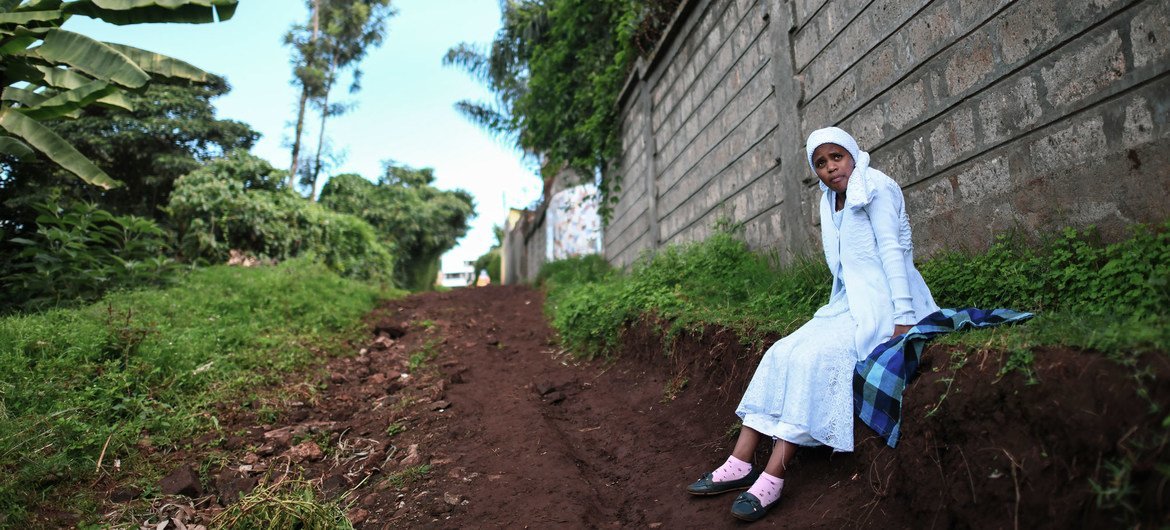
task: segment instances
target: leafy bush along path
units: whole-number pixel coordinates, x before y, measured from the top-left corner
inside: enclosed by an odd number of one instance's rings
[[[371,336],[352,345],[363,354],[333,361],[324,392],[293,403],[272,423],[246,410],[220,416],[225,439],[213,465],[191,463],[210,490],[199,506],[216,505],[286,472],[316,481],[330,498],[347,494],[349,519],[359,528],[563,527],[738,528],[728,511],[733,496],[691,498],[682,489],[726,457],[735,425],[732,410],[761,352],[744,348],[731,332],[714,328],[677,336],[670,357],[662,352],[661,327],[643,322],[623,335],[617,361],[575,365],[557,350],[541,310],[542,293],[523,287],[490,287],[419,295],[385,303],[370,316]],[[1152,404],[1170,403],[1170,365],[1163,354],[1149,359],[1147,374],[1135,381],[1132,370],[1094,354],[1051,349],[1037,350],[1030,371],[1008,370],[1017,354],[960,351],[957,346],[933,346],[924,357],[924,375],[907,391],[905,434],[899,449],[890,450],[862,427],[856,428],[857,452],[843,455],[811,448],[797,453],[779,509],[755,526],[789,528],[859,526],[1057,527],[1110,525],[1118,518],[1164,524],[1170,501],[1165,471],[1166,411],[1151,412]]]

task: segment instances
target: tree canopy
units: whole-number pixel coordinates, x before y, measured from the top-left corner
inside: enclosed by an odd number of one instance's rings
[[[221,79],[215,78],[208,84],[181,83],[151,83],[143,93],[128,93],[124,95],[133,110],[93,106],[81,110],[77,119],[48,121],[45,126],[73,146],[107,174],[126,185],[112,190],[102,190],[79,181],[53,164],[38,159],[0,161],[5,176],[0,182],[0,188],[6,197],[5,206],[13,209],[0,220],[0,224],[15,222],[17,211],[30,203],[72,199],[91,201],[117,214],[130,214],[157,219],[164,218],[158,207],[165,205],[175,179],[198,168],[202,163],[236,149],[250,149],[259,137],[258,133],[242,122],[216,118],[212,99],[227,93],[229,87]]]
[[[600,174],[603,197],[602,215],[607,217],[614,192],[619,189],[620,171],[610,165],[618,153],[616,99],[636,57],[649,53],[678,5],[680,0],[501,0],[502,26],[488,49],[466,42],[450,49],[443,62],[464,68],[497,96],[493,102],[461,101],[455,105],[467,118],[493,132],[511,139],[522,151],[541,157],[547,170],[556,171],[567,164],[588,177]]]
[[[433,285],[437,276],[439,256],[455,246],[468,230],[470,221],[475,215],[473,197],[464,190],[445,191],[433,187],[434,176],[432,168],[417,169],[391,162],[386,165],[383,174],[376,183],[355,174],[338,175],[330,179],[321,191],[320,203],[338,212],[353,214],[369,222],[378,232],[381,238],[393,244],[398,261],[395,272],[396,279],[401,286],[413,289],[427,289]]]

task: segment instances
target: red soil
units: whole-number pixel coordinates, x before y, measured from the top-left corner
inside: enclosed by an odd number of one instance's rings
[[[262,424],[252,412],[238,412],[223,425],[223,432],[249,432],[222,444],[232,455],[226,465],[201,479],[212,487],[204,507],[228,503],[237,490],[247,491],[266,472],[289,468],[317,481],[330,496],[349,492],[351,519],[358,528],[569,527],[721,528],[741,525],[727,513],[734,495],[693,499],[683,488],[721,462],[729,452],[736,419],[732,412],[761,352],[744,346],[726,329],[681,336],[665,354],[658,328],[646,322],[627,331],[617,361],[577,363],[560,351],[542,313],[542,294],[525,287],[489,287],[419,295],[386,303],[369,317],[371,336],[354,346],[368,352],[332,361],[328,387],[319,400],[285,411],[277,424]],[[1170,404],[1170,364],[1164,354],[1147,360],[1154,374],[1141,382],[1150,397],[1139,397],[1133,370],[1092,353],[1045,349],[1034,352],[1037,384],[1029,385],[1019,371],[997,376],[1006,356],[997,352],[978,353],[956,371],[946,347],[930,347],[924,357],[922,375],[906,392],[904,438],[897,449],[887,448],[859,423],[854,454],[802,448],[790,469],[782,503],[756,527],[1091,527],[1115,525],[1124,509],[1099,508],[1089,480],[1109,487],[1111,462],[1131,461],[1125,483],[1135,488],[1137,518],[1152,526],[1170,524],[1170,487],[1155,460],[1166,461],[1165,409],[1151,415],[1151,404]],[[319,443],[323,455],[304,445],[290,453],[288,447],[304,439]],[[410,360],[423,360],[429,350],[437,355],[411,371]],[[412,480],[402,473],[406,469],[427,470]]]

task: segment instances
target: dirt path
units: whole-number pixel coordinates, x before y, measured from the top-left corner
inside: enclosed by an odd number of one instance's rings
[[[733,495],[693,499],[683,488],[727,456],[735,428],[733,409],[760,353],[716,328],[678,340],[667,357],[658,330],[646,323],[627,331],[619,361],[576,363],[558,350],[543,313],[541,292],[526,287],[492,287],[423,294],[385,303],[367,318],[372,334],[350,345],[359,354],[333,360],[317,394],[310,391],[266,422],[263,412],[231,405],[220,411],[222,432],[234,433],[219,445],[221,466],[195,478],[188,492],[209,515],[268,477],[288,473],[318,481],[327,494],[351,499],[350,520],[359,528],[741,528],[728,512]],[[896,454],[862,426],[855,429],[857,452],[834,454],[827,450],[801,449],[791,466],[781,505],[755,528],[1066,526],[1112,521],[1118,512],[1099,512],[1087,484],[1107,478],[1094,462],[1113,461],[1130,454],[1138,419],[1149,428],[1161,420],[1142,411],[1170,398],[1170,364],[1161,356],[1152,366],[1148,401],[1132,393],[1133,375],[1118,364],[1084,353],[1051,350],[1039,351],[1034,375],[1046,384],[1030,385],[1022,374],[1002,372],[1003,356],[988,351],[957,373],[945,349],[931,349],[923,361],[923,374],[906,394],[907,432]],[[1165,522],[1163,506],[1170,506],[1165,484],[1144,460],[1135,463],[1133,485],[1142,493],[1148,520]],[[179,467],[180,478],[196,475]]]
[[[734,352],[704,368],[673,366],[657,355],[629,356],[616,363],[576,363],[557,349],[542,311],[542,294],[522,287],[495,287],[419,295],[388,304],[374,314],[375,328],[406,330],[391,348],[369,352],[371,375],[366,376],[361,362],[342,362],[338,367],[348,384],[333,387],[329,394],[346,395],[357,381],[405,371],[402,363],[412,353],[435,343],[439,370],[415,386],[420,401],[396,414],[357,414],[356,424],[367,425],[370,437],[397,420],[409,428],[388,442],[399,449],[416,444],[423,460],[432,466],[424,478],[402,490],[362,497],[363,526],[460,527],[530,527],[675,528],[740,526],[728,513],[733,496],[695,499],[682,489],[728,454],[734,405],[718,374],[750,369],[751,361],[739,361]],[[784,502],[794,508],[790,513],[771,518],[759,526],[798,527],[839,526],[857,523],[858,506],[874,499],[874,491],[861,480],[853,457],[812,450],[802,455],[792,473],[816,478],[791,489]],[[837,490],[830,503],[824,493]],[[691,388],[677,393],[691,379]]]

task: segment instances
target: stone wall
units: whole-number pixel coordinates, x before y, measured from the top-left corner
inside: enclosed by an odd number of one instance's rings
[[[720,218],[744,224],[746,239],[755,248],[776,248],[785,256],[819,251],[816,205],[820,192],[804,158],[803,140],[812,129],[835,124],[853,133],[877,166],[904,186],[919,257],[946,248],[982,249],[998,234],[1014,230],[1037,235],[1067,226],[1097,226],[1107,238],[1120,237],[1133,222],[1158,222],[1170,218],[1170,78],[1170,0],[694,0],[684,2],[659,48],[634,70],[621,97],[622,155],[618,165],[623,187],[604,241],[609,261],[626,266],[642,252],[664,244],[704,239]]]

